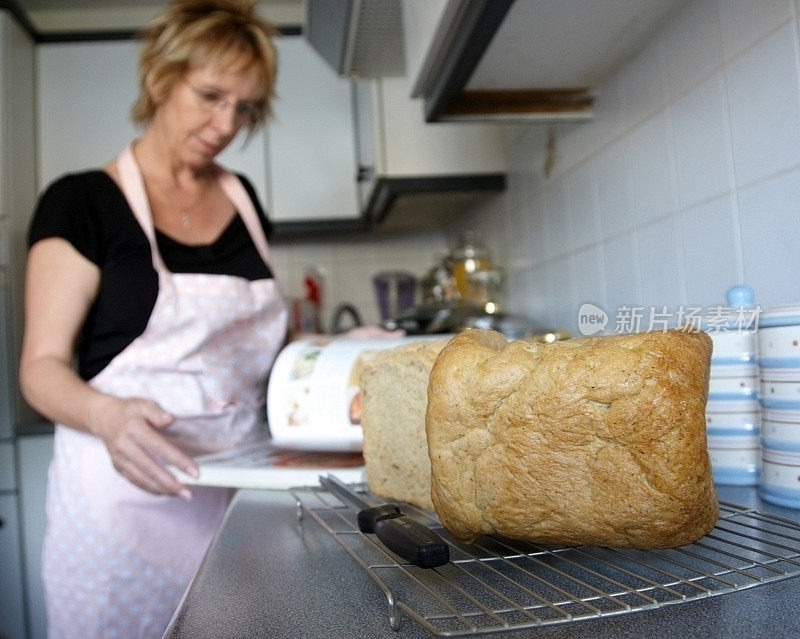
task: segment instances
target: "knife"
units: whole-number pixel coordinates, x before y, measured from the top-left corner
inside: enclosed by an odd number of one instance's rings
[[[421,523],[403,514],[398,506],[393,504],[386,504],[371,506],[334,475],[319,476],[321,485],[358,511],[357,519],[360,532],[376,535],[385,546],[399,556],[413,564],[422,568],[433,568],[449,563],[449,548],[446,542],[437,534]]]

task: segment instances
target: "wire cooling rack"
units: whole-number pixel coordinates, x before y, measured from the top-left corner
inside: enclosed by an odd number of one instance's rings
[[[441,535],[450,545],[451,563],[435,569],[421,569],[405,562],[385,548],[374,536],[359,532],[355,512],[322,487],[292,488],[301,524],[307,516],[317,522],[356,560],[385,593],[389,608],[390,628],[398,630],[405,614],[436,636],[454,637],[490,634],[641,611],[727,593],[800,575],[800,523],[788,519],[727,503],[720,504],[720,519],[712,532],[693,544],[674,549],[650,551],[593,547],[547,547],[486,537],[471,546],[456,542],[428,512],[404,505],[404,513],[424,523]],[[353,486],[369,500],[364,486]]]

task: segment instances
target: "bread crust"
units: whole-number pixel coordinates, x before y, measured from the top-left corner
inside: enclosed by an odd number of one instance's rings
[[[436,359],[429,379],[426,430],[432,470],[432,501],[442,523],[458,539],[469,543],[485,533],[546,544],[655,548],[680,546],[697,540],[713,528],[719,513],[707,449],[705,419],[712,340],[704,333],[671,331],[582,338],[547,344],[511,341],[492,330],[466,330],[449,342]]]
[[[363,452],[367,483],[371,492],[385,498],[407,502],[432,511],[430,480],[431,472],[427,449],[425,418],[429,375],[435,359],[448,339],[414,341],[376,354],[365,362],[360,372],[359,382],[362,405]]]

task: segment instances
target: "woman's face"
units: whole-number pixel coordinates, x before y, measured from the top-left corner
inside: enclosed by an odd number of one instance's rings
[[[205,66],[190,70],[172,89],[165,100],[159,105],[152,122],[159,130],[174,159],[189,166],[200,167],[210,164],[217,155],[225,149],[242,127],[248,125],[258,97],[256,74],[251,69],[236,73],[223,71],[216,66]]]

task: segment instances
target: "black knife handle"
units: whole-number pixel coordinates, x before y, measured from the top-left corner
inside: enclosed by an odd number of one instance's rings
[[[358,512],[357,519],[360,532],[371,534],[375,532],[375,524],[382,519],[399,516],[402,514],[399,508],[393,504],[384,504],[384,505],[367,508]]]
[[[437,534],[422,524],[407,516],[402,514],[398,516],[381,519],[375,522],[375,533],[380,541],[388,548],[399,556],[413,564],[422,568],[432,568],[449,563],[449,548],[446,542]]]

